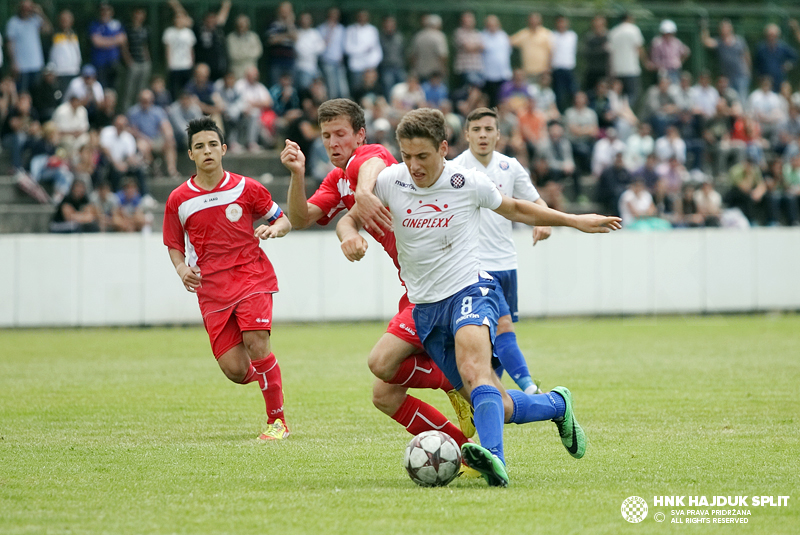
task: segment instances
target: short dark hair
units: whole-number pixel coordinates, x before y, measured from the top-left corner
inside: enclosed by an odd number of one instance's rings
[[[186,129],[188,141],[188,145],[191,150],[192,140],[194,134],[204,131],[209,131],[216,132],[219,138],[221,144],[225,144],[223,132],[212,118],[208,116],[204,116],[204,117],[190,121]]]
[[[467,116],[465,124],[465,129],[468,129],[471,122],[476,121],[488,116],[494,118],[497,123],[498,119],[498,114],[496,108],[479,107],[470,112]]]
[[[348,117],[354,132],[356,133],[366,126],[364,111],[358,104],[351,100],[342,98],[327,100],[319,106],[318,113],[318,122],[321,126],[324,123],[334,120],[339,117]]]
[[[417,138],[430,139],[437,148],[447,139],[444,115],[438,109],[426,108],[419,108],[406,113],[398,125],[396,131],[396,140]]]

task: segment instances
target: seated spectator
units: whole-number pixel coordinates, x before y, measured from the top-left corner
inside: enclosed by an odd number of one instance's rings
[[[619,215],[619,201],[622,194],[629,186],[633,180],[629,172],[625,167],[623,153],[618,151],[614,156],[613,164],[603,170],[599,177],[596,189],[596,201],[602,205],[602,213],[609,215]]]
[[[45,122],[50,120],[55,110],[61,102],[63,92],[61,88],[53,66],[48,63],[42,72],[42,78],[32,87],[31,94],[33,105],[39,115],[41,121]]]
[[[137,232],[142,230],[147,223],[146,216],[143,206],[144,202],[143,198],[140,194],[135,181],[129,178],[124,181],[122,189],[117,194],[123,225],[122,230],[128,232]]]
[[[112,124],[117,112],[116,112],[118,97],[116,90],[109,88],[104,90],[104,97],[102,102],[95,107],[93,111],[89,113],[89,120],[90,128],[99,130]]]
[[[743,145],[745,155],[752,157],[759,167],[766,169],[766,162],[764,150],[769,146],[767,141],[763,138],[760,124],[757,120],[744,116],[736,119],[731,132],[731,140],[739,147]]]
[[[796,224],[798,214],[797,213],[796,196],[792,195],[785,176],[784,175],[784,162],[779,158],[774,158],[768,167],[767,171],[764,175],[764,179],[767,190],[767,212],[766,223],[771,226],[776,226],[784,220],[788,226]]]
[[[130,130],[136,139],[138,149],[147,165],[153,165],[154,154],[160,154],[164,160],[167,175],[173,178],[180,178],[176,165],[177,157],[175,135],[166,112],[154,104],[154,94],[148,89],[144,89],[139,94],[138,103],[128,110],[127,115],[130,126]]]
[[[679,112],[679,121],[676,127],[679,133],[679,137],[684,141],[687,159],[685,163],[692,170],[701,170],[705,163],[705,142],[703,138],[703,133],[700,128],[700,121],[687,110]]]
[[[79,138],[84,135],[89,131],[89,123],[87,110],[82,104],[77,95],[72,95],[69,99],[63,103],[55,110],[52,120],[61,136],[62,145],[69,151]]]
[[[519,120],[519,130],[526,147],[527,160],[533,162],[536,156],[537,147],[543,142],[547,135],[547,120],[544,113],[537,108],[535,97],[529,97],[525,106],[518,114]],[[518,160],[520,155],[517,155]]]
[[[766,212],[766,188],[761,171],[754,156],[749,153],[744,162],[734,165],[729,171],[730,188],[725,197],[725,201],[728,206],[734,208],[739,208],[751,224],[755,224],[759,212]]]
[[[67,233],[96,232],[100,231],[99,222],[99,216],[95,207],[89,200],[86,186],[82,180],[74,180],[68,193],[58,206],[53,216],[50,226],[50,231],[54,233]]]
[[[549,168],[549,172],[553,180],[563,183],[568,179],[572,179],[573,183],[577,182],[576,166],[573,157],[572,146],[570,142],[564,135],[564,129],[561,124],[556,121],[551,121],[548,125],[548,136],[537,150],[537,153],[547,160]]]
[[[704,225],[708,227],[719,227],[721,223],[722,205],[722,197],[714,188],[711,180],[707,180],[701,183],[700,188],[694,192],[694,204],[698,214],[702,215],[704,219]]]
[[[741,115],[743,111],[742,99],[734,88],[730,87],[730,83],[727,77],[721,76],[717,79],[716,88],[720,100],[724,101],[722,105],[717,101],[717,117],[721,113],[726,117],[733,117]]]
[[[588,98],[584,92],[577,92],[574,98],[574,106],[565,111],[564,120],[567,136],[571,142],[577,168],[579,173],[586,174],[591,173],[591,156],[596,139],[599,135],[598,118],[594,110],[588,107]],[[576,199],[580,194],[580,188],[576,184]]]
[[[632,229],[640,229],[641,223],[656,216],[656,207],[651,193],[645,188],[644,183],[640,178],[634,177],[632,183],[621,195],[619,201],[618,212],[622,220],[623,228]]]
[[[654,150],[655,142],[651,134],[651,126],[647,123],[640,123],[637,132],[628,137],[626,141],[625,160],[626,167],[629,171],[634,172],[641,168],[644,164],[646,159]]]
[[[591,167],[591,171],[594,176],[599,177],[605,170],[613,165],[618,155],[623,156],[626,150],[626,143],[617,137],[616,129],[609,127],[606,131],[606,136],[595,143],[592,153]]]
[[[82,180],[87,186],[99,184],[104,181],[100,176],[102,169],[100,165],[102,158],[102,150],[100,147],[99,132],[95,130],[90,130],[87,134],[81,137],[79,141],[75,144],[76,153],[74,153],[72,160],[72,169],[76,180]]]
[[[442,102],[449,99],[449,90],[443,79],[442,73],[438,72],[434,72],[427,81],[421,84],[427,102],[427,106],[437,108],[441,105]]]
[[[612,106],[612,98],[608,80],[602,77],[597,83],[595,87],[588,95],[590,104],[589,105],[595,112],[598,117],[598,125],[602,132],[607,128],[614,127],[618,116]]]
[[[228,151],[235,155],[241,153],[244,149],[239,141],[240,138],[246,138],[246,121],[243,120],[242,113],[244,103],[241,92],[236,88],[237,80],[233,71],[229,71],[224,77],[216,81],[214,85],[215,94],[218,99],[218,108],[220,106]]]
[[[787,210],[788,214],[788,223],[792,225],[796,225],[800,224],[800,153],[793,155],[790,161],[784,164],[783,169],[784,186],[788,204]]]
[[[655,190],[652,194],[657,216],[660,220],[667,221],[673,227],[683,227],[682,197],[683,183],[681,183],[673,189],[669,184],[669,174],[665,177],[663,176],[656,184]],[[674,170],[668,170],[669,173]]]
[[[557,107],[555,93],[552,88],[552,77],[549,70],[539,74],[538,84],[532,86],[533,95],[536,99],[537,104],[540,110],[545,113],[548,120],[556,120],[560,118],[561,114]]]
[[[715,177],[719,177],[729,169],[731,158],[735,158],[736,162],[741,161],[745,155],[746,143],[731,138],[731,127],[735,118],[726,98],[720,98],[717,102],[717,113],[711,120],[706,123],[703,133],[703,137],[706,146],[710,149],[712,157],[712,172]]]
[[[373,101],[377,98],[383,96],[383,87],[380,81],[379,75],[377,69],[367,69],[363,74],[363,78],[361,86],[357,89],[353,91],[352,96],[353,100],[359,103],[363,106],[366,105],[365,100]]]
[[[709,72],[704,70],[698,77],[698,83],[690,89],[689,94],[692,114],[702,117],[704,124],[711,119],[717,114],[717,103],[720,98],[718,91],[711,84],[711,77]]]
[[[126,116],[120,114],[115,119],[113,124],[102,129],[100,133],[100,146],[103,153],[102,166],[112,189],[119,190],[124,178],[132,175],[138,180],[140,191],[147,192],[145,166],[141,156],[137,149],[136,140],[129,130],[129,124]]]
[[[198,103],[205,115],[213,116],[217,115],[220,111],[217,106],[214,97],[214,89],[212,81],[210,79],[210,68],[205,63],[201,63],[194,67],[193,76],[185,86],[183,90],[197,97]]]
[[[628,97],[624,92],[623,82],[619,79],[612,79],[609,94],[610,110],[616,118],[615,126],[621,139],[626,139],[634,130],[640,122],[636,115],[631,108]]]
[[[667,195],[676,202],[679,201],[683,184],[689,180],[689,174],[677,156],[671,155],[667,161],[659,163],[655,168],[659,178],[655,188],[655,194],[660,191]]]
[[[426,98],[423,90],[416,75],[410,74],[405,81],[397,84],[391,89],[391,103],[393,107],[404,112],[419,108],[425,106]]]
[[[270,132],[263,127],[263,116],[272,110],[279,115],[285,115],[294,103],[283,100],[284,94],[290,92],[297,98],[296,92],[292,86],[285,87],[279,96],[280,100],[274,97],[259,80],[259,72],[257,68],[251,66],[246,69],[244,78],[237,81],[234,87],[241,95],[242,101],[242,131],[245,136],[242,141],[247,147],[250,152],[261,152],[260,141],[262,137],[267,144],[272,144],[274,131]],[[282,75],[281,80],[287,78],[291,82],[291,75]],[[278,111],[279,107],[283,114]]]
[[[90,114],[96,109],[99,104],[103,101],[104,95],[103,87],[97,79],[97,72],[94,66],[87,64],[81,70],[81,75],[73,79],[68,86],[64,96],[64,100],[69,100],[73,94],[80,99],[81,105],[85,107]]]
[[[776,130],[779,124],[786,120],[786,112],[779,95],[772,90],[772,79],[768,76],[763,76],[760,82],[759,88],[753,91],[748,98],[747,103],[748,112],[758,121],[762,133],[765,138],[769,139]]]
[[[691,93],[692,87],[692,74],[685,70],[680,76],[679,82],[671,86],[676,102],[677,107],[679,112],[692,110],[692,97]]]
[[[272,100],[272,110],[281,118],[291,111],[290,116],[298,116],[301,105],[299,94],[295,88],[293,78],[291,74],[284,74],[279,77],[278,82],[269,88],[269,94]],[[237,83],[242,84],[241,80]]]
[[[151,80],[149,89],[151,90],[154,96],[154,104],[164,109],[165,109],[171,105],[173,101],[173,96],[167,89],[164,77],[156,74]]]
[[[645,160],[644,166],[634,172],[635,175],[643,180],[647,189],[652,193],[655,192],[657,183],[660,179],[658,172],[658,161],[655,153],[650,153]]]
[[[98,214],[98,218],[99,228],[101,232],[116,231],[129,231],[126,227],[126,222],[123,218],[120,206],[119,196],[112,192],[110,185],[105,181],[101,181],[90,195],[90,200]]]
[[[204,115],[196,97],[190,93],[184,91],[180,94],[179,98],[168,107],[167,111],[175,136],[177,146],[182,150],[188,150],[188,142],[186,130],[190,121],[204,117]]]
[[[27,168],[32,179],[39,183],[53,183],[52,201],[57,205],[63,200],[69,191],[73,180],[73,175],[70,170],[66,152],[63,148],[59,149],[59,133],[56,126],[53,122],[46,122],[41,127],[41,136],[29,138],[25,146],[25,151],[28,163]]]
[[[676,123],[679,110],[676,95],[676,90],[670,85],[670,81],[665,77],[660,77],[657,85],[649,88],[645,95],[642,113],[644,118],[649,121],[653,129],[654,136],[659,137],[663,135],[667,126]]]
[[[563,181],[556,179],[550,169],[547,158],[537,157],[533,162],[531,166],[531,179],[541,196],[548,206],[556,210],[563,211],[564,204]]]
[[[680,136],[678,128],[673,125],[667,127],[665,135],[657,139],[654,147],[654,151],[660,162],[665,162],[674,156],[683,165],[686,161],[686,144]]]
[[[498,94],[499,102],[508,102],[511,110],[516,113],[525,108],[531,95],[530,86],[524,70],[519,68],[513,70],[511,79],[505,82],[500,86]]]
[[[32,102],[30,94],[25,92],[19,94],[15,105],[11,106],[0,129],[0,137],[3,147],[10,152],[11,160],[11,164],[15,170],[24,168],[23,155],[23,147],[28,137],[32,123],[38,123],[38,113],[32,106]]]

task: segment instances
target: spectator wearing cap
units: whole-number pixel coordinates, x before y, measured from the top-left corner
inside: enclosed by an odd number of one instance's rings
[[[117,76],[122,69],[121,58],[121,49],[127,42],[127,35],[123,26],[120,21],[114,18],[114,8],[106,2],[100,4],[99,19],[89,24],[89,33],[92,46],[91,59],[93,64],[97,70],[97,79],[103,87],[116,87]]]
[[[49,34],[52,30],[51,24],[41,7],[30,0],[20,0],[17,14],[8,19],[6,26],[6,44],[8,51],[8,58],[12,75],[16,78],[18,92],[28,92],[38,81],[45,63],[40,34]]]
[[[772,91],[778,92],[785,78],[785,73],[790,71],[798,61],[798,55],[796,51],[781,39],[781,30],[775,23],[769,23],[764,30],[764,39],[758,46],[754,57],[755,74],[760,77],[767,76],[772,77]]]
[[[41,122],[45,122],[50,120],[55,110],[59,105],[63,96],[63,92],[56,74],[53,64],[47,64],[42,72],[42,77],[36,85],[32,88],[31,93],[33,104],[39,114]]]
[[[675,36],[677,30],[677,26],[672,20],[666,19],[660,23],[659,30],[661,35],[654,38],[651,44],[650,57],[651,65],[653,69],[657,70],[660,76],[667,76],[672,83],[679,84],[683,62],[689,57],[691,53],[690,49]]]
[[[78,97],[82,104],[91,114],[104,99],[104,92],[103,87],[97,79],[97,71],[93,65],[88,64],[83,66],[80,75],[72,80],[69,84],[64,97],[66,101],[74,95]]]
[[[53,34],[48,63],[53,69],[58,79],[60,89],[63,93],[72,79],[79,75],[82,63],[82,59],[78,37],[73,28],[74,24],[74,16],[70,10],[64,9],[59,13],[58,20],[59,30]]]

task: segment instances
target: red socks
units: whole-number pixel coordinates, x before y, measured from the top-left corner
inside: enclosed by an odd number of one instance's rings
[[[266,358],[251,362],[251,367],[247,374],[243,383],[244,384],[257,380],[262,392],[265,401],[268,419],[268,423],[273,423],[276,419],[281,419],[285,424],[286,422],[283,410],[284,401],[282,387],[282,381],[280,368],[273,353],[270,353]]]
[[[452,390],[452,386],[445,376],[428,355],[423,353],[410,356],[403,361],[396,373],[387,383],[401,385],[410,388],[420,388],[441,389],[446,392]]]
[[[450,422],[445,416],[432,406],[418,399],[411,396],[407,396],[404,402],[392,417],[396,421],[405,427],[410,434],[416,435],[422,432],[430,430],[436,430],[441,431],[449,435],[458,443],[459,447],[468,441],[459,428]]]

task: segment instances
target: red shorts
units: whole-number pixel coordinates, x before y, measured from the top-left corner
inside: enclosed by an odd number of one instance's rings
[[[413,317],[413,311],[414,305],[405,300],[405,306],[391,320],[387,328],[386,332],[395,336],[411,344],[420,350],[424,349],[422,343],[417,335],[416,328]],[[404,303],[401,298],[401,305]]]
[[[229,350],[242,342],[242,332],[261,330],[271,331],[273,298],[271,293],[262,292],[250,295],[224,309],[205,314],[203,320],[210,339],[213,354],[217,359]]]

